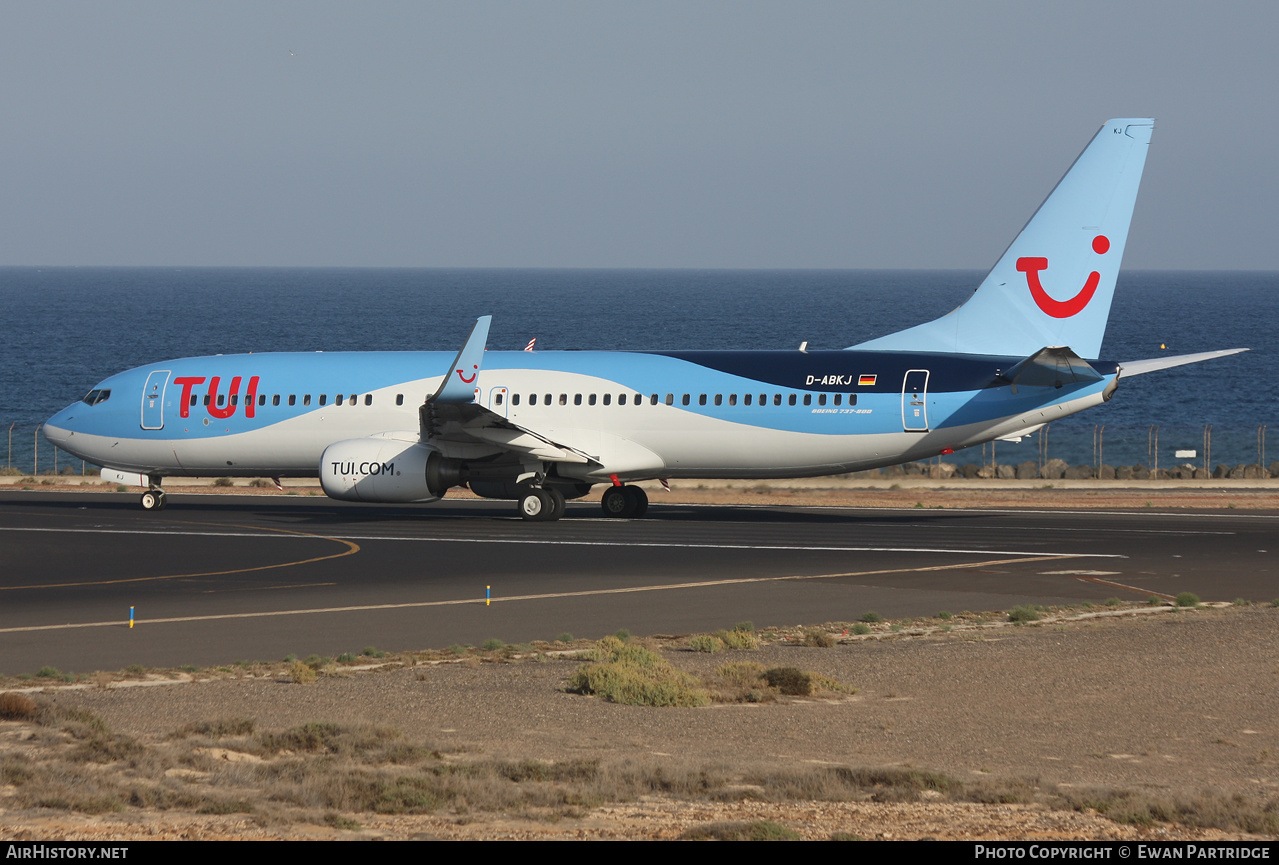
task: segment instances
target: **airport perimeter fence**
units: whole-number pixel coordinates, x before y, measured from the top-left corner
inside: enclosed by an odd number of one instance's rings
[[[1219,425],[1153,425],[1143,428],[1072,424],[1048,425],[1017,443],[998,441],[917,462],[854,473],[859,477],[931,476],[936,478],[977,477],[1008,479],[1189,479],[1230,478],[1255,479],[1279,477],[1279,460],[1268,462],[1266,446],[1267,425],[1247,426]],[[60,450],[39,436],[39,427],[20,426],[15,421],[8,426],[7,454],[0,473],[8,476],[93,475],[101,468]]]

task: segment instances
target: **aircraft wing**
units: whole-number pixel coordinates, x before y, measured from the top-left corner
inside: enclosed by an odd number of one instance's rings
[[[486,445],[548,461],[583,463],[595,461],[593,457],[579,450],[516,424],[475,402],[479,391],[479,377],[492,316],[482,316],[477,321],[465,344],[458,353],[436,393],[425,402],[420,411],[421,437],[424,442],[465,446]]]
[[[1126,378],[1155,371],[1208,360],[1244,352],[1251,349],[1245,348],[1231,349],[1133,361],[1119,364],[1122,376]]]

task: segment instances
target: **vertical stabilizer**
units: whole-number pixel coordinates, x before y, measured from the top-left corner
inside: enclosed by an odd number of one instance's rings
[[[1153,119],[1111,119],[1102,127],[966,303],[944,317],[852,347],[860,349],[1030,356],[1044,346],[1068,346],[1084,358],[1098,358],[1152,130]]]

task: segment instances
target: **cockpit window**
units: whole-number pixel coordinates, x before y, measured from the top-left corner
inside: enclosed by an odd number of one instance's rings
[[[83,402],[90,406],[93,406],[103,402],[110,398],[111,393],[111,389],[93,389],[86,396],[82,398]]]

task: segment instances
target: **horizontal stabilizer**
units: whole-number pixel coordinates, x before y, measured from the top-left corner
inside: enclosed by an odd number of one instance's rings
[[[1016,386],[1031,386],[1060,388],[1070,384],[1085,384],[1101,380],[1103,376],[1068,347],[1044,347],[1001,374],[1000,378]]]
[[[1129,377],[1155,371],[1199,362],[1240,353],[1251,349],[1245,348],[1236,348],[1227,350],[1222,350],[1158,358],[1153,358],[1121,363],[1120,367],[1122,377]]]

